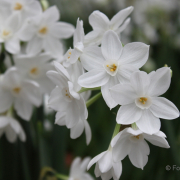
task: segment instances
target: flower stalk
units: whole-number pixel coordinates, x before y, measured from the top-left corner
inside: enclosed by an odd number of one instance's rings
[[[86,88],[82,87],[80,91],[78,93],[86,92],[87,91],[91,90],[92,91],[97,90],[101,90],[101,87],[93,88]]]
[[[91,105],[102,96],[102,93],[101,92],[97,94],[86,102],[86,106],[87,108]]]
[[[55,174],[55,176],[59,179],[64,180],[68,180],[69,177],[65,175],[61,174]]]

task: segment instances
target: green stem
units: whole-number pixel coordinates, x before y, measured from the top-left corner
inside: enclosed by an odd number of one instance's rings
[[[101,92],[97,94],[86,102],[86,104],[87,108],[97,100],[102,96],[102,93]]]
[[[102,87],[92,88],[86,88],[82,87],[80,91],[77,93],[80,93],[91,90],[91,91],[94,90],[100,90],[101,88]]]
[[[118,134],[121,126],[121,124],[118,124],[116,123],[112,137],[111,141],[117,134]],[[111,143],[110,141],[109,149],[111,149]]]
[[[68,180],[69,177],[65,175],[59,174],[55,174],[56,177],[62,180]]]

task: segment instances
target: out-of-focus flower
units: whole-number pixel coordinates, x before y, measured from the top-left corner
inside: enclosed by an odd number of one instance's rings
[[[102,38],[106,31],[111,30],[112,30],[118,34],[116,35],[120,35],[121,32],[126,28],[130,21],[130,18],[126,19],[133,10],[135,8],[131,7],[129,7],[127,8],[120,11],[119,11],[110,21],[106,15],[99,11],[94,11],[89,17],[89,22],[93,29],[93,31],[89,32],[85,37],[85,43],[90,44],[97,44],[97,45],[101,44]]]
[[[52,58],[49,54],[45,53],[44,54],[40,54],[35,56],[19,55],[14,58],[16,67],[17,67],[20,73],[27,79],[33,80],[33,81],[37,82],[40,86],[41,92],[44,93],[50,93],[54,87],[54,84],[47,78],[46,73],[48,71],[53,69],[55,68],[51,65],[50,61]]]
[[[127,128],[117,134],[113,139],[111,143],[111,145],[113,148],[112,152],[113,156],[113,160],[116,162],[123,160],[128,154],[129,158],[133,165],[139,168],[143,169],[146,164],[147,164],[148,160],[148,156],[150,152],[149,146],[145,140],[146,140],[153,144],[153,145],[165,148],[169,148],[170,147],[168,143],[165,138],[166,138],[166,135],[162,132],[160,131],[155,134],[151,135],[143,133],[141,130],[135,130],[131,128]]]
[[[67,180],[94,180],[94,179],[90,174],[86,172],[87,166],[90,160],[89,156],[88,158],[87,156],[81,163],[81,159],[78,157],[76,158],[75,158],[71,165],[69,179]]]
[[[142,71],[132,73],[130,80],[130,83],[122,85],[120,84],[115,86],[110,89],[112,97],[116,103],[122,105],[119,110],[116,119],[117,123],[122,124],[131,124],[135,122],[140,130],[145,133],[152,134],[157,133],[160,129],[161,124],[159,118],[168,119],[174,119],[179,117],[179,112],[176,106],[170,101],[162,97],[158,97],[166,92],[170,85],[171,77],[170,68],[164,67],[159,69],[148,74]]]
[[[38,106],[42,103],[42,97],[39,86],[36,82],[24,79],[22,76],[15,67],[11,67],[13,68],[8,69],[5,73],[1,78],[0,85],[0,100],[1,98],[0,105],[0,113],[7,111],[14,103],[14,107],[17,112],[18,115],[25,120],[30,120],[33,110],[33,105]]]
[[[18,136],[23,143],[26,139],[26,136],[22,127],[18,121],[13,118],[9,116],[2,116],[1,114],[0,119],[0,138],[5,132],[6,137],[9,142],[14,143],[17,139]]]
[[[0,22],[1,26],[0,27],[0,43],[4,43],[5,47],[5,48],[9,53],[16,54],[20,52],[20,41],[18,37],[18,31],[20,27],[20,16],[16,13],[11,15],[7,17],[6,17],[2,14],[1,13]]]
[[[83,65],[89,72],[85,73],[79,78],[78,82],[82,87],[91,88],[97,87],[101,87],[102,94],[108,106],[111,108],[115,107],[117,104],[113,99],[110,94],[109,89],[110,88],[117,84],[122,83],[129,81],[130,76],[134,71],[138,71],[139,68],[145,64],[148,58],[149,50],[149,46],[142,43],[128,43],[123,49],[122,44],[117,35],[113,31],[109,31],[104,34],[101,49],[97,49],[95,51],[92,49],[91,53],[96,54],[96,58],[93,59],[93,61],[83,61]],[[99,53],[95,53],[98,51],[99,50]]]
[[[72,36],[74,32],[74,26],[68,23],[64,22],[56,22],[59,20],[60,16],[59,12],[56,6],[52,6],[45,11],[40,14],[39,15],[32,18],[24,24],[19,34],[20,39],[23,41],[28,41],[26,52],[31,55],[35,55],[39,53],[43,50],[47,51],[48,52],[58,54],[59,50],[63,49],[62,44],[59,40],[60,39],[64,39],[68,38]]]
[[[95,170],[94,172],[96,176],[97,177],[101,176],[102,180],[108,180],[112,178],[115,180],[118,180],[120,178],[122,171],[122,165],[121,161],[117,162],[114,162],[113,159],[112,154],[112,150],[110,147],[110,149],[104,152],[103,152],[92,159],[89,163],[87,169],[89,169],[92,165],[96,163]]]

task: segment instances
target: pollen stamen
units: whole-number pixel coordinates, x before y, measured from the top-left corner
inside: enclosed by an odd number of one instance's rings
[[[4,30],[3,32],[3,36],[7,36],[11,33],[8,31]]]
[[[43,34],[43,35],[47,33],[48,30],[47,27],[44,27],[40,29],[39,32],[39,33]]]
[[[30,72],[32,74],[37,75],[38,73],[38,68],[34,67],[36,68],[32,68]]]
[[[137,140],[138,139],[140,138],[140,135],[134,136]]]
[[[114,63],[113,65],[107,65],[105,66],[109,67],[111,72],[112,72],[116,71],[117,67]]]
[[[138,100],[143,104],[145,104],[148,99],[144,97],[142,97]]]
[[[21,90],[21,88],[20,87],[16,87],[12,90],[17,94],[19,94]]]
[[[23,6],[21,6],[23,5],[17,2],[14,7],[14,10],[21,10]]]

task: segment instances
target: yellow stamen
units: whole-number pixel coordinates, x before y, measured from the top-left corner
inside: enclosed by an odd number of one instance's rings
[[[145,104],[148,99],[144,97],[142,97],[138,100],[143,104]]]
[[[21,10],[23,6],[21,6],[23,5],[17,2],[14,7],[14,10]]]
[[[5,30],[3,32],[3,36],[7,36],[11,33]]]
[[[39,33],[44,34],[46,34],[48,30],[47,27],[44,27],[40,29],[39,32]]]
[[[71,54],[71,52],[68,53]]]
[[[38,68],[34,67],[36,68],[32,68],[30,72],[32,74],[37,75],[38,73]]]
[[[107,65],[105,66],[109,67],[111,72],[112,72],[116,71],[117,67],[114,63],[113,65]]]
[[[138,139],[140,138],[140,135],[134,136],[137,140]]]
[[[19,94],[19,93],[21,90],[21,88],[19,87],[17,87],[12,90],[17,94]]]

